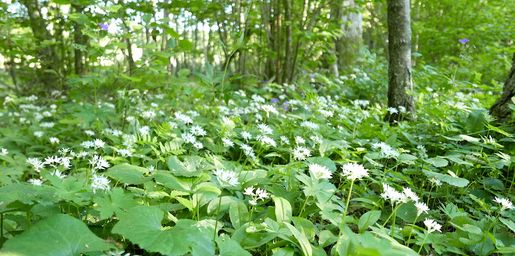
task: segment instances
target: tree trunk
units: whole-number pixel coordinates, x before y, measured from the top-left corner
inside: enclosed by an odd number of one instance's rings
[[[503,91],[501,96],[493,105],[490,110],[490,114],[495,117],[498,121],[505,122],[509,121],[511,117],[511,110],[509,106],[511,104],[515,104],[513,98],[515,95],[515,52],[512,58],[512,65],[511,70],[507,79],[504,84]]]
[[[41,15],[38,0],[24,0],[20,2],[26,7],[30,22],[31,29],[36,41],[38,52],[38,57],[41,62],[41,68],[38,72],[39,80],[49,89],[56,89],[60,84],[60,79],[59,70],[60,64],[59,57],[53,45],[46,43],[44,45],[40,44],[45,41],[53,41],[52,34],[46,29],[47,25],[44,19]]]
[[[338,5],[335,17],[340,24],[342,32],[342,36],[335,41],[335,49],[338,60],[338,67],[340,71],[351,68],[358,56],[362,42],[362,14],[358,11],[356,11],[356,5],[354,0],[344,0]]]
[[[87,37],[82,33],[81,24],[77,21],[75,21],[73,25],[74,33],[74,42],[77,46],[74,50],[74,68],[75,74],[79,75],[84,74],[85,70],[83,51],[84,50],[80,48],[82,47],[86,47],[87,39]],[[85,6],[79,5],[75,5],[75,4],[71,6],[74,8],[75,13],[81,13],[85,10]]]
[[[388,74],[389,78],[388,91],[388,104],[389,110],[385,118],[391,123],[405,119],[413,119],[415,110],[413,97],[409,94],[413,89],[411,74],[411,39],[410,16],[410,0],[387,0],[388,38],[388,45],[389,59]]]

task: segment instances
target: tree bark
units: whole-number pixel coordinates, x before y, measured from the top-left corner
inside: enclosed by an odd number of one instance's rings
[[[392,123],[406,119],[410,119],[414,118],[414,110],[415,112],[414,100],[410,93],[413,89],[411,73],[411,39],[410,16],[410,0],[387,0],[388,38],[389,63],[388,70],[389,81],[388,88],[388,106],[390,110],[384,119]]]
[[[53,40],[52,36],[46,28],[47,26],[45,19],[41,15],[38,0],[24,0],[20,2],[26,7],[30,22],[31,29],[36,41],[38,52],[38,57],[41,63],[41,67],[38,71],[39,80],[45,85],[47,89],[54,89],[60,87],[60,77],[59,70],[60,64],[59,57],[53,45],[49,44],[48,42]],[[46,41],[48,43],[41,44]]]
[[[355,10],[356,5],[354,0],[342,0],[337,7],[335,18],[340,25],[342,32],[342,36],[335,40],[335,50],[337,55],[339,71],[350,68],[355,62],[358,56],[362,42],[362,14]]]
[[[81,27],[81,23],[80,25],[78,21],[75,21],[73,25],[74,33],[74,42],[77,46],[74,50],[74,68],[75,74],[80,75],[85,73],[84,57],[83,53],[83,49],[79,48],[82,46],[82,47],[86,47],[87,42],[87,38],[83,33]],[[82,13],[86,7],[81,5],[72,4],[73,10],[74,8],[75,13]]]
[[[506,122],[510,120],[512,112],[509,106],[511,104],[515,104],[515,101],[512,100],[515,95],[515,52],[512,58],[512,66],[509,74],[507,79],[504,84],[503,91],[501,96],[492,106],[490,110],[490,114],[494,117],[501,122]]]

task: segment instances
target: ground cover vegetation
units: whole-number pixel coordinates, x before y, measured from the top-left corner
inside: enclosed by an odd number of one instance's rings
[[[422,1],[395,0],[381,1],[276,1],[156,1],[23,0],[1,2],[0,11],[0,255],[278,255],[515,255],[514,152],[515,66],[513,16],[508,1]]]

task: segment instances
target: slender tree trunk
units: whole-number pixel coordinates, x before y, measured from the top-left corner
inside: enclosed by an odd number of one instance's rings
[[[388,111],[385,119],[392,123],[405,119],[413,119],[415,110],[413,97],[409,94],[413,89],[411,74],[411,39],[410,16],[410,0],[387,0],[388,38],[389,63],[388,72],[389,79],[388,90],[388,106],[392,111]]]
[[[75,74],[79,75],[84,74],[85,70],[83,59],[84,59],[83,54],[83,50],[78,47],[74,47],[74,68]],[[81,26],[78,22],[74,22],[73,26],[74,32],[73,37],[74,35],[74,43],[79,46],[86,47],[87,38],[85,36],[82,32]],[[78,5],[72,5],[74,9],[75,13],[82,13],[84,9],[84,6]]]
[[[498,121],[505,122],[509,121],[511,117],[512,111],[510,108],[509,104],[515,104],[515,99],[514,101],[515,93],[515,52],[512,59],[512,66],[509,74],[507,79],[504,84],[503,91],[501,96],[493,105],[490,110],[490,114],[495,117]]]

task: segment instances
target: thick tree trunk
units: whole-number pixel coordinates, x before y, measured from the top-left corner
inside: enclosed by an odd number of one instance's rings
[[[388,71],[389,80],[388,89],[388,106],[390,110],[384,119],[392,123],[405,119],[410,119],[414,118],[414,101],[410,93],[413,89],[411,74],[411,39],[410,16],[410,0],[387,0],[388,37],[389,64]]]
[[[53,45],[47,44],[41,45],[42,42],[47,41],[52,41],[53,39],[49,31],[46,29],[47,25],[44,19],[41,15],[38,0],[24,0],[20,2],[27,8],[27,12],[30,20],[30,26],[37,44],[38,44],[38,57],[41,63],[41,67],[38,73],[39,80],[45,85],[47,89],[55,89],[60,87],[60,76],[59,71],[60,64],[59,57]]]
[[[504,84],[503,91],[501,96],[493,105],[490,110],[490,114],[495,117],[498,121],[505,122],[510,120],[511,116],[511,110],[509,106],[511,104],[515,104],[512,98],[515,96],[515,52],[512,59],[512,65],[511,70],[507,79]]]
[[[362,14],[356,10],[356,5],[354,0],[343,0],[338,4],[335,17],[340,24],[342,32],[342,36],[335,41],[335,50],[337,55],[338,61],[337,61],[339,70],[348,69],[354,64],[358,56],[362,42]]]

